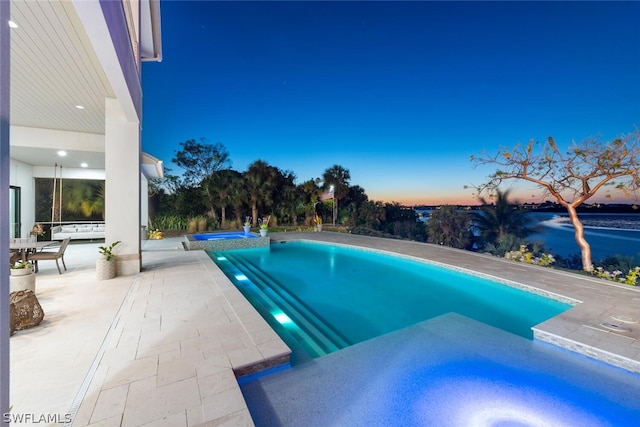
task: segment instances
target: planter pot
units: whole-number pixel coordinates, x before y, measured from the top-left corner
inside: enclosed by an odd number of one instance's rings
[[[33,274],[33,268],[30,266],[26,268],[14,269],[10,269],[10,276],[24,276],[28,275]]]
[[[27,269],[19,269],[19,271],[28,271],[28,274],[19,275],[11,274],[10,277],[10,293],[23,290],[31,290],[35,295],[35,281],[36,277],[33,273],[31,268]]]
[[[316,229],[319,232],[321,232],[323,227],[323,224],[317,224]]]
[[[260,233],[261,237],[266,237],[268,234],[268,230],[266,229],[260,229]]]
[[[101,257],[96,260],[96,276],[97,280],[107,280],[116,277],[116,260],[115,258],[109,261],[105,257]]]
[[[251,227],[249,226],[243,226],[243,229],[245,234],[249,234],[251,229]]]

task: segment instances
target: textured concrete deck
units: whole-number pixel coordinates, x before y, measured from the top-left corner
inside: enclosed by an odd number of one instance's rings
[[[37,294],[45,312],[45,322],[33,329],[19,332],[11,338],[11,400],[13,416],[58,416],[50,425],[63,425],[68,413],[74,426],[164,426],[253,425],[233,372],[244,372],[286,360],[290,351],[208,257],[201,251],[183,251],[180,238],[143,242],[143,273],[102,282],[94,280],[97,244],[75,244],[70,246],[65,257],[70,271],[58,276],[54,263],[41,263],[37,279]],[[639,317],[640,293],[637,289],[579,275],[521,264],[485,255],[418,243],[323,232],[319,233],[273,233],[272,241],[299,239],[319,240],[397,253],[476,272],[579,302],[574,308],[536,327],[536,337],[603,359],[640,373],[640,326],[632,322]],[[622,332],[603,327],[602,322],[629,326],[630,332]]]

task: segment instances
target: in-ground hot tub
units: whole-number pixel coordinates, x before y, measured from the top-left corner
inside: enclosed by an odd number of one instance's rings
[[[245,233],[241,231],[235,232],[223,232],[185,235],[185,243],[184,245],[186,250],[196,250],[215,251],[250,248],[263,247],[270,245],[270,238],[261,236],[254,233]]]

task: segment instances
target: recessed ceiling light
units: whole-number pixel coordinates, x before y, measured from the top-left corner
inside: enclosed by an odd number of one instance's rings
[[[12,28],[18,28],[18,26],[14,21],[10,20],[8,22],[9,27]]]
[[[83,168],[87,168],[88,166],[89,165],[85,162],[84,162],[79,165]]]
[[[85,107],[81,105],[76,105],[75,108],[78,109],[82,110],[86,108]]]
[[[63,157],[67,155],[67,152],[63,150],[61,150],[57,152],[58,156]]]

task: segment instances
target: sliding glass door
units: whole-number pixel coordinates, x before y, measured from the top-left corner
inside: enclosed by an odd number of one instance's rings
[[[21,237],[20,234],[21,225],[20,221],[21,213],[21,191],[20,187],[10,186],[10,202],[9,207],[10,211],[10,215],[9,219],[10,223],[10,237],[13,238]]]

